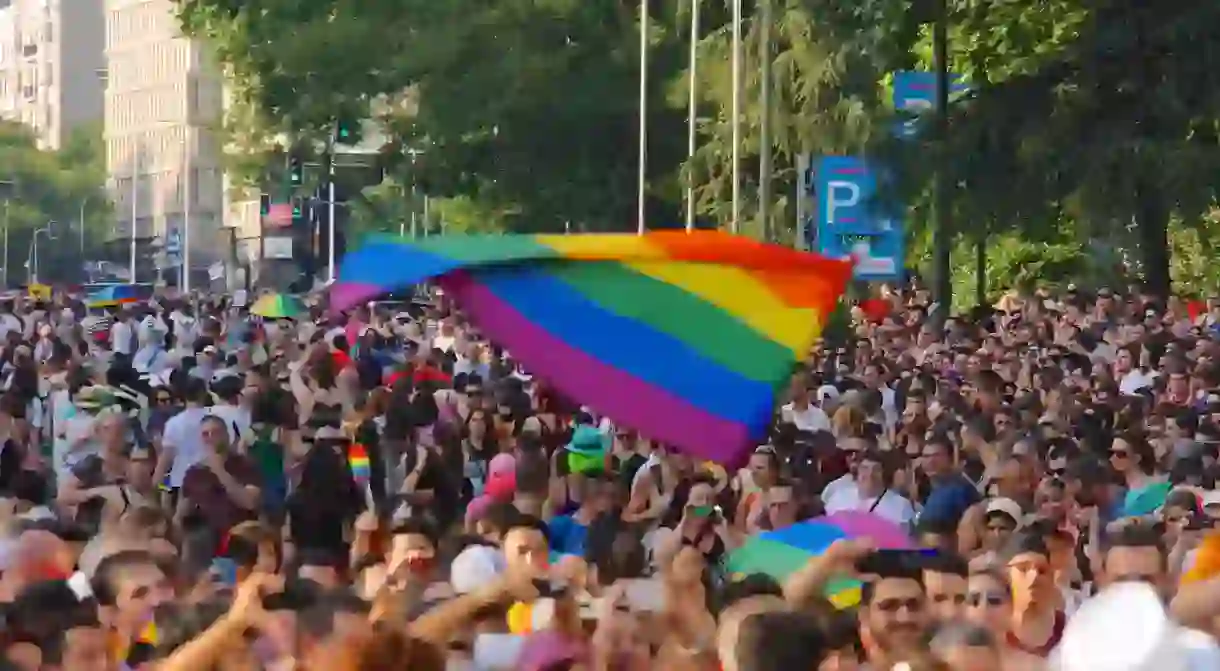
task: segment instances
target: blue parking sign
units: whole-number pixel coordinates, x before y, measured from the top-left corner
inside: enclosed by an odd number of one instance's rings
[[[921,115],[936,108],[937,102],[938,74],[933,72],[915,71],[900,71],[893,74],[893,106],[896,111],[912,115],[900,123],[895,130],[898,136],[909,139],[916,135]],[[961,75],[950,73],[950,98],[968,91],[968,87]]]
[[[863,159],[852,157],[822,157],[816,169],[817,232],[816,241],[819,253],[834,258],[852,258],[855,263],[855,279],[871,281],[901,280],[905,253],[901,217],[876,202],[877,177]]]

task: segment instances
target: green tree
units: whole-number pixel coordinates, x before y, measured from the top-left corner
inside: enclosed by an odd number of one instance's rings
[[[588,230],[626,230],[635,226],[636,130],[638,71],[638,4],[570,1],[489,0],[475,3],[455,0],[270,0],[242,4],[227,0],[178,0],[185,30],[209,39],[234,78],[239,99],[260,110],[269,129],[316,141],[326,136],[335,118],[377,116],[393,146],[424,152],[411,162],[401,150],[387,169],[400,184],[414,184],[425,193],[505,215],[505,225],[516,231],[557,231],[568,221]],[[681,69],[685,45],[677,36],[677,0],[656,1],[652,12],[649,127],[650,223],[676,222],[680,195],[676,169],[684,153],[684,112],[664,99],[666,90]]]
[[[83,127],[72,133],[60,151],[40,150],[33,135],[25,125],[0,120],[0,165],[9,166],[0,176],[4,208],[2,224],[7,231],[8,244],[7,257],[0,264],[8,264],[7,278],[10,284],[26,281],[25,264],[31,252],[32,235],[35,230],[49,226],[55,241],[39,236],[40,277],[45,280],[73,280],[78,277],[82,259],[97,257],[110,228],[112,208],[105,186],[104,156],[99,127]]]
[[[954,188],[952,206],[961,230],[1045,230],[1059,228],[1066,217],[1078,222],[1082,236],[1111,239],[1129,237],[1142,260],[1141,271],[1152,290],[1166,294],[1170,289],[1169,222],[1176,217],[1189,226],[1198,225],[1215,200],[1220,155],[1216,123],[1220,115],[1220,56],[1207,47],[1220,24],[1220,5],[1182,1],[1151,4],[1064,0],[1030,3],[1019,0],[949,0],[951,68],[967,75],[974,90],[968,99],[951,107],[948,134],[941,137],[930,127],[920,143],[895,143],[877,136],[871,149],[895,166],[908,198],[928,191],[934,174],[927,166],[942,166]],[[809,0],[805,3],[819,12],[826,39],[837,53],[868,53],[886,69],[897,69],[913,54],[927,67],[930,50],[927,29],[917,23],[931,14],[906,0],[871,0],[855,3]]]
[[[872,58],[841,51],[821,33],[822,23],[808,0],[776,0],[771,31],[773,62],[772,135],[774,195],[773,226],[780,242],[793,242],[795,217],[796,161],[801,154],[830,155],[856,154],[863,150],[876,125],[876,111],[883,106],[881,81],[885,73]],[[700,42],[697,89],[701,97],[700,140],[694,159],[686,165],[694,181],[699,212],[713,221],[724,223],[731,221],[732,157],[732,56],[731,25],[721,22]],[[757,10],[749,12],[743,23],[740,160],[742,212],[741,231],[760,236],[764,228],[757,219],[760,144],[762,112],[760,104],[762,27]],[[679,95],[687,95],[685,80]]]

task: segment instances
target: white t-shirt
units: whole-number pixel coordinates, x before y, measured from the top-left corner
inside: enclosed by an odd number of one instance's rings
[[[856,485],[853,475],[848,473],[827,484],[821,493],[821,497],[824,502],[831,500],[837,494],[846,488],[854,489]]]
[[[21,333],[25,330],[21,319],[10,313],[6,313],[0,316],[0,338],[6,336],[8,332],[13,331]]]
[[[154,346],[145,346],[137,350],[134,355],[132,361],[132,366],[137,372],[145,374],[156,374],[161,372],[170,366],[169,356],[162,347]]]
[[[174,459],[169,476],[171,488],[181,487],[186,473],[189,468],[203,460],[206,448],[202,440],[201,425],[202,419],[210,413],[209,409],[189,407],[168,420],[164,428],[163,443],[174,448]]]
[[[99,451],[99,447],[91,441],[86,442],[73,451],[70,447],[79,439],[92,431],[93,419],[90,415],[80,412],[72,402],[68,389],[59,389],[52,392],[49,397],[49,403],[51,407],[51,425],[54,433],[52,439],[52,466],[61,482],[70,475],[72,467],[85,456]]]
[[[798,430],[811,432],[822,431],[829,431],[831,427],[830,420],[823,410],[811,404],[803,410],[798,411],[793,403],[789,403],[781,407],[781,415],[784,421],[794,424]]]
[[[1134,395],[1140,388],[1151,388],[1157,377],[1156,372],[1143,373],[1139,369],[1135,369],[1124,375],[1119,385],[1120,393],[1127,395]]]
[[[879,501],[875,497],[862,499],[858,487],[854,485],[838,488],[825,502],[826,514],[848,511],[868,512],[871,508],[872,513],[899,525],[906,525],[915,518],[915,510],[910,501],[890,490],[885,491]]]
[[[438,334],[432,338],[432,347],[447,353],[453,350],[455,343],[455,337],[451,335]]]
[[[128,355],[132,355],[132,343],[133,337],[132,327],[123,321],[117,321],[112,325],[110,334],[112,348],[114,352]]]
[[[197,334],[197,320],[192,316],[187,315],[179,311],[175,310],[170,315],[170,321],[173,322],[176,342],[186,344],[192,344]]]
[[[252,421],[250,412],[243,407],[225,404],[220,404],[209,408],[207,412],[223,419],[229,431],[231,444],[235,446],[240,438],[250,436],[252,432]]]

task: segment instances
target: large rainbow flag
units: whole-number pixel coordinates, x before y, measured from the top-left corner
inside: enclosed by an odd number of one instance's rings
[[[531,372],[564,393],[644,435],[700,457],[723,462],[734,461],[767,433],[776,390],[787,381],[795,363],[804,359],[850,277],[852,264],[716,231],[664,231],[644,235],[618,234],[473,236],[434,237],[415,241],[398,237],[378,237],[344,257],[330,296],[333,309],[344,310],[384,293],[434,279],[490,338],[502,345]]]

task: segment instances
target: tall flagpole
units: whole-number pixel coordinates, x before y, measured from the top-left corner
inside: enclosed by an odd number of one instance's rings
[[[688,148],[686,222],[686,228],[688,232],[694,230],[695,212],[694,177],[693,162],[696,146],[697,92],[697,49],[699,40],[700,20],[699,14],[700,6],[700,0],[691,0],[691,17],[689,62]]]
[[[649,25],[648,0],[640,0],[640,48],[639,125],[638,134],[639,138],[638,189],[637,217],[638,233],[642,236],[646,231],[645,209],[646,187],[647,131],[647,94],[648,72],[648,39]]]
[[[759,210],[764,241],[770,242],[772,237],[771,206],[772,191],[771,187],[773,167],[772,162],[771,130],[772,64],[771,36],[772,22],[772,0],[761,0],[760,70],[761,74],[760,159],[759,200]]]
[[[131,191],[131,214],[132,218],[130,236],[129,282],[135,284],[137,280],[136,276],[137,258],[138,191],[138,186],[140,163],[140,146],[141,138],[137,136],[133,151],[133,171]]]
[[[731,217],[730,226],[733,233],[738,232],[740,215],[740,191],[741,187],[740,168],[741,79],[742,43],[741,27],[742,19],[742,0],[731,0],[732,6],[731,82],[732,88],[731,120],[732,142],[732,174]]]
[[[189,150],[183,154],[184,172],[184,185],[185,197],[184,201],[182,230],[180,234],[180,241],[181,247],[179,261],[181,266],[179,288],[182,293],[189,294],[190,288],[190,281],[192,210],[192,206],[194,183],[192,179],[193,163],[192,165]]]

